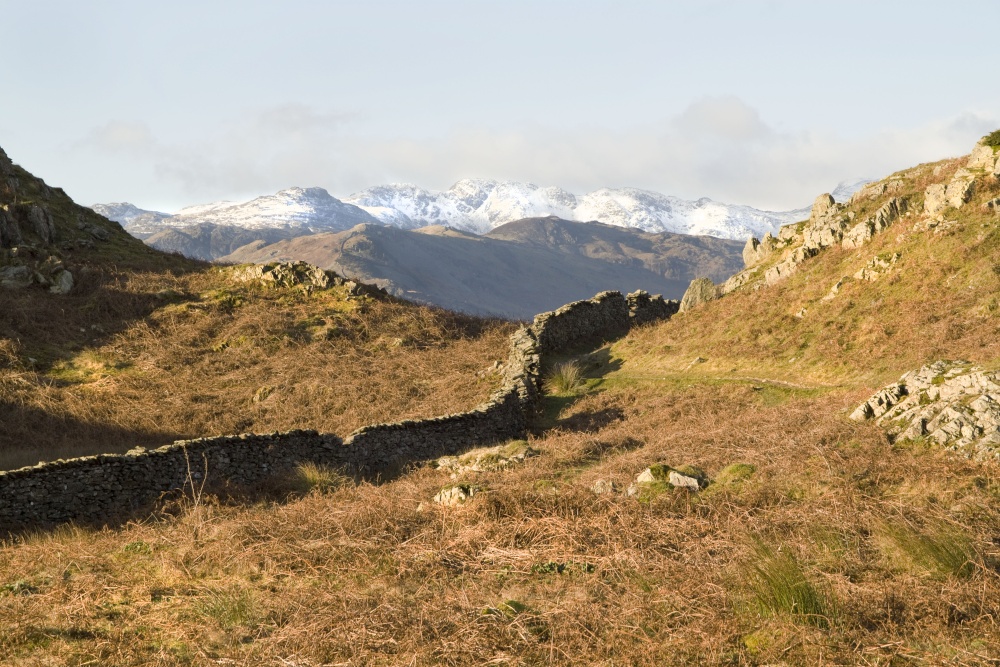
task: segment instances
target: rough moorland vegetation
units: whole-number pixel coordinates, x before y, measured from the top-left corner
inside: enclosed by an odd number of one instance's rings
[[[923,200],[954,182],[966,160],[918,166],[885,180],[901,183],[879,193],[878,184],[835,213],[854,223],[870,219],[893,197],[907,198],[906,211],[857,248],[828,243],[771,285],[753,282],[794,252],[810,223],[804,222],[744,286],[596,350],[552,362],[545,407],[528,442],[422,467],[385,484],[343,478],[334,471],[305,467],[285,497],[233,506],[196,492],[156,518],[103,530],[65,529],[12,538],[0,550],[0,660],[6,664],[208,665],[449,664],[760,664],[981,665],[1000,661],[1000,469],[990,459],[968,460],[925,438],[891,440],[880,425],[848,418],[874,389],[938,358],[964,358],[987,369],[998,366],[997,255],[1000,225],[993,202],[1000,194],[995,175],[977,173],[960,204],[927,214]],[[231,340],[219,328],[209,340]]]

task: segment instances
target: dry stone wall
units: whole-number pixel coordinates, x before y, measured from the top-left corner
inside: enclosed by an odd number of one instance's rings
[[[0,473],[0,534],[72,521],[89,524],[109,523],[148,512],[166,494],[223,486],[251,487],[293,470],[299,463],[310,462],[338,467],[369,480],[392,475],[417,461],[428,460],[484,445],[525,436],[541,394],[542,356],[621,336],[633,325],[671,317],[678,304],[640,291],[625,297],[620,292],[604,292],[589,300],[575,302],[536,317],[533,323],[512,335],[502,386],[488,401],[466,412],[427,419],[365,426],[343,440],[335,435],[302,430],[266,435],[249,434],[181,441],[151,451],[138,448],[122,455],[103,455],[51,462]]]

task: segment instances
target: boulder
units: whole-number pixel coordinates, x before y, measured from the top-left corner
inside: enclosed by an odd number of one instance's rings
[[[692,281],[681,299],[679,306],[679,311],[684,312],[694,307],[716,299],[719,295],[718,288],[711,279],[705,278],[697,278]]]
[[[945,184],[932,184],[925,189],[924,206],[924,211],[927,215],[934,216],[938,215],[948,207]]]
[[[22,265],[14,265],[0,267],[0,287],[11,289],[16,289],[25,288],[31,285],[34,281],[34,273],[29,267]]]
[[[616,493],[619,489],[618,485],[613,481],[603,479],[599,479],[592,485],[591,490],[598,495],[604,495]]]
[[[691,466],[682,466],[675,468],[665,464],[656,464],[645,469],[637,475],[633,483],[628,488],[626,492],[628,496],[641,496],[643,491],[647,491],[677,488],[683,488],[693,492],[699,491],[707,487],[710,482],[708,477],[701,469]]]
[[[74,285],[74,279],[73,274],[69,271],[64,269],[59,271],[52,276],[51,283],[49,291],[54,294],[58,294],[62,295],[67,294],[71,291]]]
[[[974,192],[975,180],[975,175],[966,169],[959,169],[945,190],[945,198],[948,204],[955,208],[960,208],[971,199]]]
[[[836,201],[830,193],[825,193],[818,196],[815,200],[811,210],[810,220],[817,220],[827,215],[831,210],[835,211],[837,207]]]
[[[463,504],[475,495],[480,489],[473,485],[454,485],[440,490],[433,498],[433,502],[441,505],[453,507]]]
[[[965,167],[970,170],[982,170],[988,173],[993,173],[998,165],[998,155],[995,149],[991,146],[985,145],[981,140],[973,150]]]

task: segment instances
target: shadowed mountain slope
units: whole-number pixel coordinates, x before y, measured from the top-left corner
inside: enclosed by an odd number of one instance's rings
[[[461,311],[526,319],[538,313],[610,288],[627,292],[641,289],[678,299],[694,276],[727,277],[740,267],[738,242],[665,233],[651,234],[595,223],[576,223],[552,217],[510,223],[487,235],[479,236],[436,225],[412,232],[378,225],[360,225],[346,232],[300,237],[272,244],[253,243],[221,259],[228,262],[257,262],[297,259],[378,284],[398,296]]]

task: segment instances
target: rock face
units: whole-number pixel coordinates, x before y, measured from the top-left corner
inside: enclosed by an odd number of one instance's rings
[[[719,297],[719,289],[709,278],[696,278],[691,283],[680,301],[679,308],[680,313],[699,305],[713,300]]]
[[[0,175],[7,175],[11,173],[13,166],[13,164],[11,160],[3,150],[4,149],[0,148]]]
[[[927,215],[939,217],[948,207],[958,209],[968,203],[975,193],[976,181],[978,177],[985,175],[1000,175],[1000,155],[995,147],[987,145],[984,138],[979,141],[968,158],[964,167],[957,170],[949,183],[945,184],[938,183],[930,185],[925,189],[924,211]]]
[[[899,197],[891,199],[878,209],[875,214],[852,227],[843,237],[842,246],[847,249],[858,248],[870,241],[873,236],[885,230],[907,212],[907,200]]]
[[[875,419],[893,436],[901,441],[927,438],[945,447],[975,458],[1000,460],[1000,374],[986,371],[962,361],[940,361],[905,374],[896,382],[886,386],[860,405],[850,416],[855,421]]]

